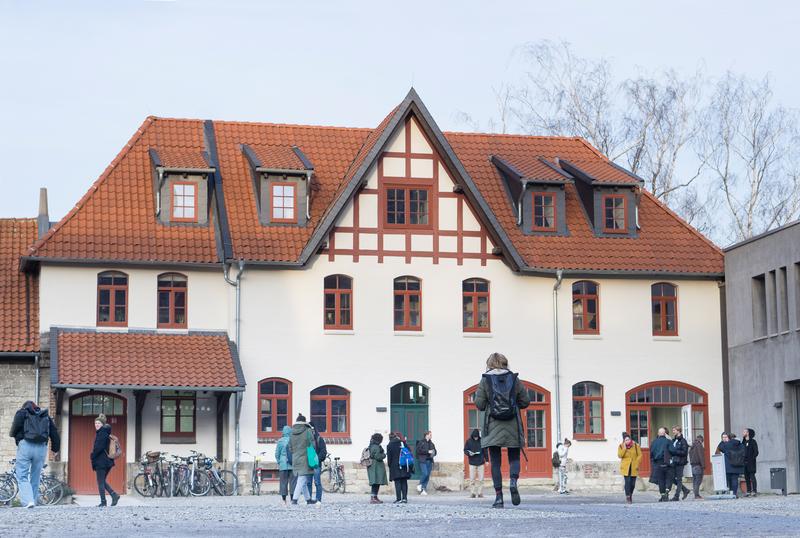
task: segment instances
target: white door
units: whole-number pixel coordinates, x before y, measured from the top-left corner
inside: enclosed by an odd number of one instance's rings
[[[692,404],[682,406],[681,411],[683,434],[690,446],[694,441],[692,435],[693,430],[692,427]],[[691,466],[687,464],[684,468],[683,477],[692,477]]]

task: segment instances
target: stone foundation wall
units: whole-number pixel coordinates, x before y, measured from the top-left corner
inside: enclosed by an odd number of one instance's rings
[[[8,461],[16,456],[16,445],[14,439],[8,436],[14,415],[20,408],[25,401],[35,399],[39,405],[46,408],[50,407],[50,367],[40,367],[40,382],[39,395],[35,398],[35,369],[33,360],[18,359],[10,360],[0,359],[0,469],[5,470]]]

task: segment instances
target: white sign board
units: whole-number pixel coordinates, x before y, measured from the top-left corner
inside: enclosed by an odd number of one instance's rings
[[[727,491],[728,489],[725,466],[725,454],[716,454],[711,456],[712,469],[714,489],[716,491]]]

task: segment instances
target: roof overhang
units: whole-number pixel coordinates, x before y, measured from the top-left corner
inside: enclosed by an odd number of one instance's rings
[[[587,172],[568,160],[559,158],[557,160],[559,166],[573,177],[577,178],[586,183],[597,187],[620,188],[640,187],[644,182],[644,180],[630,172],[610,161],[605,163],[616,169],[630,178],[630,181],[616,181],[612,182],[599,180]]]

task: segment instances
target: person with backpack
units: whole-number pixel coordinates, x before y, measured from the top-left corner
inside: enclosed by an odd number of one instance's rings
[[[679,501],[682,492],[684,501],[690,490],[683,485],[683,472],[688,460],[689,445],[682,433],[682,428],[676,425],[672,429],[673,439],[668,448],[670,455],[670,464],[672,468],[673,478],[672,483],[676,486],[676,491],[672,501]]]
[[[659,502],[668,501],[672,480],[671,468],[669,464],[670,459],[669,448],[671,441],[667,436],[667,431],[665,427],[658,428],[658,436],[653,442],[650,448],[651,473],[650,478],[650,482],[658,485],[660,495]]]
[[[693,487],[694,499],[699,500],[704,499],[700,494],[700,488],[702,484],[705,467],[705,457],[704,438],[702,434],[696,435],[693,443],[689,451],[689,462],[691,466],[693,481]]]
[[[559,494],[565,495],[569,494],[567,487],[567,480],[568,476],[567,471],[568,456],[571,445],[571,441],[567,438],[565,438],[563,443],[557,443],[557,451],[559,463],[558,470],[558,488]]]
[[[466,441],[464,448],[464,454],[468,457],[470,488],[471,498],[483,498],[484,469],[485,464],[488,460],[488,450],[481,447],[481,441],[480,430],[476,428],[472,432],[470,436]]]
[[[314,444],[314,438],[311,426],[306,420],[305,415],[299,414],[292,428],[289,444],[292,456],[292,467],[297,479],[292,498],[292,504],[297,506],[300,495],[304,496],[307,505],[316,504],[311,498],[307,482],[313,480],[314,470],[320,463],[312,461],[316,458],[316,448]]]
[[[313,497],[312,485],[316,487],[316,503],[322,503],[322,498],[321,471],[322,463],[327,457],[327,451],[326,444],[322,436],[318,432],[313,423],[310,423],[313,434],[318,460],[320,464],[314,469],[313,480],[308,482],[308,486],[309,494]]]
[[[405,444],[405,440],[401,433],[390,433],[386,451],[387,462],[389,467],[389,480],[394,482],[396,495],[396,499],[393,504],[407,504],[408,480],[414,472],[414,459],[410,451]]]
[[[640,447],[631,437],[627,432],[623,432],[622,436],[623,440],[618,449],[618,457],[620,460],[620,472],[624,479],[624,489],[627,503],[632,505],[632,496],[635,489],[639,466],[642,458],[642,452]]]
[[[107,475],[114,466],[114,459],[109,455],[112,442],[111,435],[112,430],[111,425],[107,423],[107,419],[105,415],[101,413],[96,418],[94,422],[96,433],[93,448],[90,455],[92,469],[95,471],[100,499],[100,503],[97,507],[107,507],[105,492],[110,494],[112,501],[111,505],[116,506],[120,497],[111,487],[107,481]]]
[[[432,431],[426,431],[423,438],[416,443],[415,451],[416,455],[416,460],[419,464],[422,475],[417,488],[418,493],[424,496],[427,495],[427,488],[431,475],[436,454],[436,449],[435,445],[432,441]]]
[[[60,438],[54,422],[50,417],[47,409],[42,409],[35,403],[29,400],[15,413],[9,435],[14,438],[17,446],[15,473],[18,482],[21,505],[31,509],[37,505],[41,472],[47,457],[47,444],[49,439],[52,452],[58,453],[60,449]]]
[[[292,460],[290,446],[289,446],[292,430],[291,426],[287,425],[283,427],[282,436],[276,444],[275,453],[275,458],[279,468],[279,492],[285,505],[288,504],[287,498],[291,490],[292,494],[296,485],[297,478],[292,469]]]
[[[376,433],[371,436],[370,443],[368,447],[369,456],[368,475],[369,483],[371,487],[371,493],[370,504],[384,504],[378,497],[379,489],[381,485],[388,485],[384,461],[386,458],[386,453],[381,445],[383,438],[382,434]]]
[[[738,498],[738,488],[739,476],[744,472],[745,462],[745,448],[739,440],[731,437],[727,432],[722,432],[721,439],[716,451],[717,454],[721,453],[725,455],[725,459],[726,475],[728,487],[733,494],[735,498]]]
[[[757,481],[756,477],[757,465],[757,458],[759,454],[758,445],[755,439],[755,431],[750,428],[744,430],[742,439],[742,443],[745,448],[745,458],[744,473],[747,490],[745,497],[757,496]]]
[[[524,444],[524,438],[520,410],[526,408],[531,404],[527,389],[519,380],[517,374],[509,371],[507,358],[499,353],[491,353],[486,362],[486,371],[482,376],[476,393],[475,404],[479,411],[484,411],[483,435],[480,447],[488,449],[491,463],[491,474],[496,496],[492,508],[504,508],[501,466],[502,448],[507,448],[510,473],[510,482],[509,486],[513,505],[519,505],[521,501],[518,488],[518,481],[520,470],[520,452]]]

